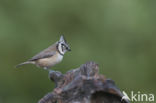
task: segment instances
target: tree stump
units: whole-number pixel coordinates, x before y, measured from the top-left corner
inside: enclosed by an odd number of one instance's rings
[[[54,90],[46,95],[42,98],[40,99],[38,103],[129,103],[129,101],[125,100],[121,100],[123,95],[120,90],[116,87],[114,81],[113,81],[110,79],[105,78],[104,75],[100,75],[99,73],[99,69],[98,65],[94,62],[87,62],[87,63],[80,66],[79,68],[68,71],[66,74],[62,74],[61,72],[57,71],[49,72],[49,76],[51,80],[55,82],[55,86],[56,85]]]

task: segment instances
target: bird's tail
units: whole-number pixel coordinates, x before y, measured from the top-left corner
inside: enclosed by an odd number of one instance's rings
[[[31,61],[28,61],[21,63],[16,66],[16,68],[17,68],[23,65],[28,64],[33,64],[33,62]]]

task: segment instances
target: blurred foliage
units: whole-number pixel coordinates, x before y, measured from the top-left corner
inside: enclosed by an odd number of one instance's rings
[[[101,73],[114,80],[119,88],[126,91],[129,94],[131,90],[136,91],[140,91],[143,93],[154,93],[156,89],[155,75],[156,71],[156,11],[155,0],[78,0],[15,0],[0,0],[0,62],[0,103],[36,103],[45,94],[52,91],[53,85],[47,76],[47,71],[45,71],[32,65],[26,65],[18,69],[14,68],[17,64],[26,60],[58,40],[61,34],[64,34],[73,51],[67,53],[64,57],[63,62],[53,68],[54,70],[58,70],[64,73],[70,69],[76,68],[87,61],[95,61],[99,64]]]

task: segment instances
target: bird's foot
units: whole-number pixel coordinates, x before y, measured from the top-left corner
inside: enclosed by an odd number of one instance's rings
[[[50,75],[52,73],[57,71],[53,70],[50,70],[51,69],[48,70]]]

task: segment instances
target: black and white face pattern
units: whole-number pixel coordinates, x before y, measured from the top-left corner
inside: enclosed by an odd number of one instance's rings
[[[64,43],[59,43],[58,45],[58,49],[61,54],[64,55],[67,51],[66,47]]]
[[[62,35],[58,43],[58,49],[61,55],[64,55],[67,51],[71,51],[69,46],[66,42],[63,36]]]

